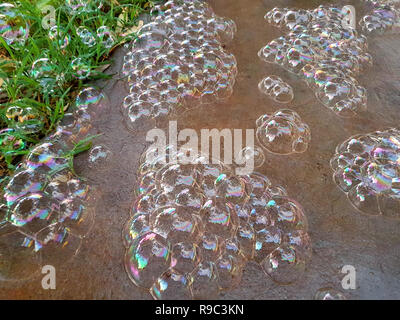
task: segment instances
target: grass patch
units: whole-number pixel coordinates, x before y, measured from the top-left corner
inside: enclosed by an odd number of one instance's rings
[[[139,15],[148,10],[154,5],[153,1],[145,0],[19,0],[0,4],[0,178],[3,182],[14,170],[23,156],[42,138],[50,133],[62,118],[68,107],[72,105],[76,93],[88,82],[107,77],[103,72],[109,62],[107,60],[114,49],[125,42],[134,38]]]

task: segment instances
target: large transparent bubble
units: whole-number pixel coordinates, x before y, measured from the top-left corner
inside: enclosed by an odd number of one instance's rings
[[[310,142],[311,138],[310,130],[307,124],[303,123],[299,115],[294,111],[287,109],[282,109],[271,115],[263,115],[256,121],[257,129],[256,135],[258,141],[263,148],[272,153],[285,155],[295,153],[302,153],[306,151]]]

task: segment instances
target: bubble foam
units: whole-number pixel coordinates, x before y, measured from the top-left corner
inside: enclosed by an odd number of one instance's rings
[[[232,92],[237,72],[237,65],[235,57],[223,50],[223,43],[232,39],[236,31],[236,24],[231,20],[216,16],[209,5],[203,1],[170,1],[166,4],[153,7],[153,13],[158,13],[152,21],[140,29],[138,38],[132,43],[132,48],[124,58],[124,63],[120,74],[126,78],[126,84],[130,94],[125,99],[122,108],[128,128],[134,131],[136,122],[147,118],[158,119],[164,117],[173,111],[185,110],[229,98]]]
[[[254,261],[260,265],[263,271],[279,284],[292,283],[303,274],[306,262],[311,258],[311,242],[307,232],[307,220],[301,205],[289,197],[283,188],[272,185],[268,178],[257,173],[242,176],[234,175],[232,167],[216,162],[212,164],[204,164],[204,157],[200,156],[189,163],[178,163],[184,153],[175,151],[171,145],[165,149],[168,159],[178,159],[178,162],[168,163],[162,151],[150,148],[142,155],[137,175],[137,198],[131,209],[131,217],[124,228],[123,237],[126,249],[125,260],[126,271],[133,283],[148,290],[155,299],[183,299],[187,298],[202,299],[217,298],[220,292],[228,291],[238,286],[241,280],[243,269],[248,261]]]
[[[80,248],[81,240],[89,233],[94,222],[94,208],[88,205],[89,199],[95,195],[95,191],[73,173],[69,165],[71,158],[70,151],[73,146],[87,135],[90,127],[90,120],[95,120],[100,113],[105,111],[104,96],[96,89],[91,86],[82,90],[77,96],[74,114],[67,114],[58,126],[55,132],[33,148],[25,157],[16,171],[4,188],[0,208],[0,255],[2,259],[0,266],[0,281],[16,281],[30,278],[35,276],[41,265],[54,265],[65,262],[74,257]],[[100,165],[96,160],[93,165]]]
[[[333,179],[340,189],[347,194],[348,198],[353,206],[363,213],[371,215],[381,215],[396,219],[400,218],[399,184],[400,178],[399,174],[400,144],[400,131],[397,129],[389,129],[384,131],[378,131],[363,135],[357,135],[348,139],[336,148],[336,152],[330,163],[334,172]]]
[[[303,78],[311,89],[313,89],[320,102],[341,117],[353,117],[367,108],[367,100],[366,89],[359,85],[355,77],[372,66],[372,57],[367,51],[368,47],[367,40],[363,35],[359,35],[355,29],[348,28],[343,25],[345,16],[341,9],[322,5],[313,10],[299,10],[284,8],[274,8],[266,14],[265,19],[272,25],[286,31],[285,35],[271,41],[259,51],[259,57],[266,62],[278,64],[286,70]]]
[[[373,1],[367,0],[366,2],[372,7],[372,11],[368,14],[363,17],[359,22],[360,28],[361,26],[363,32],[369,35],[379,35],[387,33],[399,32],[400,12],[397,6],[398,2],[390,0],[386,1]]]

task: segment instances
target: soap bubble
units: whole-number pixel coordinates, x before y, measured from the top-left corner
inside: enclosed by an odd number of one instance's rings
[[[90,66],[81,58],[75,58],[71,63],[71,69],[72,67],[74,77],[81,80],[88,78],[90,75]]]
[[[94,209],[86,204],[93,195],[93,189],[72,173],[68,154],[73,144],[70,140],[74,138],[73,132],[83,130],[73,114],[67,114],[64,121],[60,124],[55,133],[46,138],[27,153],[13,175],[5,186],[2,197],[4,202],[0,209],[0,254],[2,258],[0,265],[0,280],[11,281],[26,279],[35,276],[40,266],[48,264],[55,265],[73,258],[77,253],[80,247],[81,241],[90,231],[94,223]],[[5,115],[11,121],[19,121],[18,128],[25,126],[27,132],[35,132],[32,125],[35,113],[30,114],[32,109],[24,105],[9,108]],[[33,69],[33,75],[40,75],[46,76],[46,68],[41,68],[39,61]],[[7,132],[12,133],[14,129],[8,128]],[[18,147],[18,142],[14,140],[15,147]]]
[[[150,147],[141,156],[137,173],[138,187],[138,196],[131,209],[131,218],[124,228],[123,239],[126,250],[126,268],[130,278],[136,285],[148,288],[155,299],[164,299],[169,298],[163,293],[173,288],[181,292],[170,294],[175,297],[187,297],[187,284],[194,299],[208,299],[218,297],[219,292],[231,290],[241,282],[243,268],[249,260],[258,263],[278,282],[287,283],[299,278],[304,271],[303,267],[311,258],[311,241],[307,233],[307,220],[302,207],[294,200],[290,198],[282,187],[273,185],[267,177],[257,173],[241,176],[233,174],[234,169],[219,162],[210,164],[204,155],[192,153],[191,149],[168,146],[163,150]],[[138,245],[147,235],[151,235],[151,241],[146,241],[143,249]],[[190,161],[181,163],[182,155],[194,155]],[[139,270],[140,261],[144,261],[143,267]],[[167,160],[178,159],[169,164]],[[155,250],[148,249],[155,246]]]
[[[328,288],[323,288],[319,289],[315,295],[315,300],[347,300],[345,295],[339,291],[335,289],[327,287]]]
[[[75,14],[80,11],[83,11],[86,5],[83,0],[66,0],[65,3],[66,7],[67,5],[68,9],[70,9],[73,14]]]
[[[23,131],[28,134],[38,133],[43,127],[43,123],[44,119],[43,115],[36,109],[31,107],[25,107],[27,106],[21,107],[17,105],[15,106],[11,106],[6,109],[5,115],[7,119],[9,127],[19,130]]]
[[[244,161],[244,163],[248,163],[250,160],[253,164],[255,169],[256,168],[262,167],[265,162],[265,155],[263,150],[257,146],[253,146],[255,147],[246,147],[241,150],[238,156],[238,162],[237,160],[238,165],[241,165]]]
[[[292,247],[287,245],[283,245],[271,252],[261,263],[261,265],[265,273],[269,275],[274,281],[280,284],[289,284],[294,282],[304,273],[305,269],[305,259]]]
[[[163,273],[155,282],[150,289],[150,292],[154,299],[159,300],[189,300],[191,296],[189,291],[188,280],[185,276],[172,269]]]
[[[115,37],[111,30],[106,26],[102,26],[97,29],[97,37],[101,40],[101,44],[106,48],[108,49],[112,47],[114,45],[115,41]]]
[[[397,219],[400,217],[398,212],[399,205],[398,164],[400,145],[400,132],[396,129],[389,129],[384,131],[378,131],[363,135],[358,135],[351,137],[338,146],[334,156],[331,160],[331,166],[334,172],[334,180],[340,189],[346,193],[352,205],[362,212],[371,215],[381,215]]]
[[[25,16],[22,14],[16,6],[10,3],[2,3],[0,6],[0,35],[5,41],[9,45],[16,49],[22,48],[29,36],[29,26]]]
[[[287,109],[283,109],[276,112],[270,116],[266,115],[261,116],[257,121],[257,139],[261,146],[271,153],[282,154],[302,153],[306,151],[310,142],[311,138],[310,130],[307,124],[303,123],[299,115],[294,111]]]
[[[293,89],[287,83],[283,82],[283,80],[278,77],[274,76],[269,76],[262,80],[259,84],[259,88],[261,92],[271,97],[275,101],[279,103],[289,103],[294,99]]]
[[[88,159],[89,167],[99,169],[105,169],[108,167],[112,157],[112,152],[106,147],[102,145],[96,145],[90,150]]]
[[[211,262],[201,262],[196,268],[190,275],[190,286],[192,297],[197,300],[217,299],[219,293],[219,289],[218,276],[216,272],[216,266]]]
[[[38,273],[41,263],[39,255],[35,251],[35,240],[17,231],[5,234],[0,234],[0,254],[2,258],[0,262],[0,281],[10,281],[30,279]]]
[[[52,26],[49,30],[49,39],[52,40],[58,40],[58,45],[62,51],[64,49],[67,47],[71,40],[70,35],[65,33],[64,29],[59,27],[56,25],[54,26]]]
[[[215,262],[215,268],[218,275],[218,281],[219,289],[223,291],[231,290],[239,285],[242,275],[242,269],[240,264],[240,260],[239,260],[234,256],[228,254],[224,254],[218,258]]]
[[[170,245],[164,238],[157,234],[150,232],[141,236],[134,241],[126,253],[125,262],[126,269],[131,280],[138,286],[149,289],[159,275],[168,269],[170,261]]]
[[[373,10],[362,18],[359,23],[364,33],[374,35],[380,35],[385,33],[389,33],[395,30],[398,25],[400,21],[400,13],[398,9],[393,1],[388,1],[384,3],[380,3],[377,1],[372,1]]]
[[[171,268],[180,272],[183,274],[187,274],[193,271],[196,266],[198,265],[201,260],[201,252],[197,245],[190,241],[178,243],[174,245],[171,251]]]
[[[78,35],[82,42],[84,44],[89,47],[92,47],[96,45],[96,40],[94,36],[86,27],[82,26],[81,26],[76,29],[77,36]]]

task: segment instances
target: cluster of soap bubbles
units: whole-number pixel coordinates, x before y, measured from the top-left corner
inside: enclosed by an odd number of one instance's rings
[[[348,198],[354,207],[367,214],[374,215],[382,215],[388,217],[400,219],[400,130],[396,129],[390,129],[385,131],[378,131],[363,135],[357,135],[350,138],[337,147],[335,156],[331,160],[331,166],[334,172],[334,180],[341,190],[347,193]]]
[[[362,18],[359,23],[361,27],[363,32],[369,34],[382,34],[388,32],[393,31],[394,27],[398,27],[400,20],[400,12],[395,6],[396,2],[391,0],[387,1],[372,1],[368,0],[367,2],[372,5],[373,11],[366,15]]]
[[[261,81],[258,86],[261,92],[271,97],[275,101],[279,103],[289,103],[293,100],[294,96],[293,90],[291,86],[285,82],[280,78],[276,76],[268,76]]]
[[[165,116],[178,107],[183,110],[214,102],[216,100],[225,100],[231,95],[237,72],[237,65],[235,57],[223,50],[222,43],[232,39],[236,31],[236,24],[231,20],[216,16],[208,4],[201,1],[177,1],[168,2],[153,9],[153,13],[158,12],[154,20],[141,28],[138,37],[132,44],[132,49],[124,58],[124,62],[121,73],[126,78],[129,95],[125,98],[122,108],[128,128],[134,130],[136,121],[146,118],[158,119]]]
[[[267,177],[257,173],[245,175],[235,175],[233,168],[216,161],[209,165],[206,157],[195,154],[189,149],[176,150],[172,145],[161,150],[151,147],[142,155],[137,177],[138,181],[137,192],[138,196],[131,209],[131,216],[124,229],[123,236],[126,248],[125,263],[126,271],[135,285],[149,290],[154,299],[212,299],[218,297],[219,292],[233,289],[240,283],[244,267],[249,260],[258,263],[266,274],[279,284],[287,284],[296,281],[304,271],[306,263],[311,258],[311,243],[307,230],[308,226],[306,217],[300,204],[289,197],[283,188],[272,184]]]
[[[104,4],[104,0],[92,0],[88,1],[84,0],[67,0],[65,1],[65,5],[69,10],[69,11],[72,15],[76,15],[92,13],[97,11],[103,8]]]
[[[359,112],[365,110],[367,105],[367,98],[366,89],[358,84],[354,77],[372,65],[372,57],[367,51],[367,39],[362,35],[358,35],[356,30],[344,26],[345,15],[340,9],[328,6],[320,6],[314,10],[298,10],[283,8],[274,8],[266,14],[265,19],[272,25],[287,31],[287,34],[271,41],[259,51],[259,57],[269,63],[276,63],[291,72],[302,77],[315,92],[317,97],[322,103],[341,117],[353,117]]]
[[[22,48],[29,36],[29,26],[24,15],[19,11],[18,7],[13,4],[9,3],[2,3],[0,6],[0,37],[2,37],[8,45],[15,49],[19,49]]]
[[[257,129],[256,134],[257,139],[261,146],[271,153],[286,155],[294,153],[302,153],[306,151],[311,139],[311,133],[307,124],[303,123],[299,115],[295,112],[289,109],[281,109],[271,115],[265,114],[258,118],[256,122]]]
[[[73,173],[69,164],[71,157],[68,153],[75,143],[86,136],[95,116],[104,111],[106,105],[102,96],[98,90],[92,87],[84,89],[77,95],[75,112],[67,114],[57,128],[56,132],[45,139],[31,150],[21,163],[3,190],[0,208],[0,280],[8,281],[26,279],[35,275],[41,265],[53,265],[64,262],[76,254],[80,246],[81,240],[90,230],[94,221],[94,210],[86,205],[89,195],[93,197],[94,193],[85,182]]]

